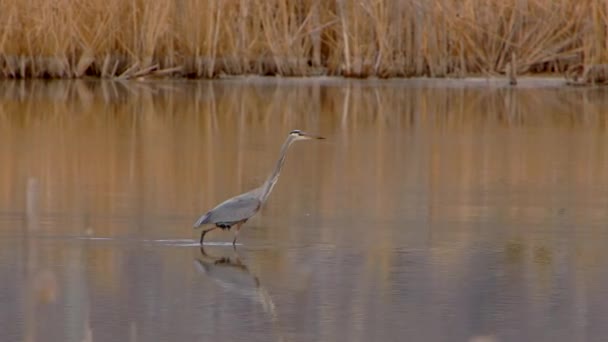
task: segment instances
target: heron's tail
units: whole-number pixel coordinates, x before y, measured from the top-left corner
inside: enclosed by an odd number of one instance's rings
[[[203,215],[194,223],[193,228],[195,228],[195,229],[206,223],[210,215],[208,213]]]

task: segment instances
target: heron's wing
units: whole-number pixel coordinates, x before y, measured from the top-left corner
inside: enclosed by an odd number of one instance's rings
[[[224,222],[227,223],[238,222],[249,218],[255,214],[259,209],[261,205],[261,202],[253,192],[249,192],[229,199],[220,204],[204,215],[195,223],[195,227],[202,225],[200,224],[215,223],[220,223]]]

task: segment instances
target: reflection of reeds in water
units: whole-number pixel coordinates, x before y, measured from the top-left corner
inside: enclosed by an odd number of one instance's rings
[[[345,177],[370,179],[375,189],[390,188],[390,180],[399,176],[391,165],[392,157],[405,162],[408,155],[394,155],[405,146],[411,146],[414,134],[398,134],[396,130],[418,131],[425,144],[408,153],[422,153],[436,167],[461,160],[454,174],[465,178],[450,181],[471,181],[476,178],[476,166],[488,157],[483,151],[494,151],[499,143],[494,135],[500,133],[500,127],[533,127],[537,125],[553,125],[567,130],[579,126],[590,127],[602,138],[606,123],[602,110],[607,104],[600,91],[575,93],[557,89],[517,90],[502,88],[483,91],[465,88],[405,88],[397,84],[373,88],[357,82],[346,83],[344,87],[324,86],[315,83],[305,87],[289,83],[282,86],[272,83],[255,86],[244,83],[195,83],[127,84],[108,82],[23,83],[15,81],[4,84],[0,96],[2,165],[14,165],[0,171],[0,179],[6,186],[1,187],[0,200],[5,208],[21,212],[26,181],[31,176],[38,180],[41,212],[51,213],[68,209],[84,222],[92,215],[110,215],[145,222],[145,215],[137,218],[127,217],[134,212],[163,211],[158,215],[176,215],[185,218],[200,211],[199,203],[214,203],[227,196],[247,189],[263,180],[276,156],[276,150],[262,150],[256,145],[262,135],[277,149],[286,132],[296,127],[337,135],[333,140],[343,146],[362,148],[370,153],[341,152],[337,155],[323,158],[336,168],[346,167]],[[553,138],[540,132],[525,137],[531,143],[543,145],[538,154],[529,153],[530,160],[505,161],[506,170],[513,165],[525,165],[529,171],[513,173],[514,181],[529,177],[538,182],[545,182],[542,156],[546,150],[564,151]],[[455,149],[456,157],[445,156],[433,147],[442,139],[434,135],[422,135],[426,130],[447,136],[451,133],[464,132],[467,144],[478,146],[469,150]],[[582,164],[591,163],[588,168],[571,170],[583,180],[587,169],[601,179],[600,160],[578,154]],[[324,188],[330,189],[339,181],[327,173],[319,180],[329,182]],[[378,205],[377,210],[391,212],[394,208]],[[318,148],[315,153],[328,153],[334,149]],[[442,170],[436,169],[429,175],[436,178]],[[509,155],[509,146],[502,146],[503,152]],[[319,198],[331,198],[330,192]]]
[[[106,77],[131,78],[151,74],[172,74],[199,77],[210,77],[225,74],[259,74],[302,75],[321,74],[357,76],[405,76],[418,75],[439,76],[505,72],[513,56],[517,55],[517,72],[562,70],[568,66],[606,64],[606,7],[597,0],[567,1],[537,0],[533,1],[469,0],[420,1],[370,0],[356,2],[307,0],[237,1],[195,1],[191,0],[125,1],[120,0],[68,1],[35,0],[31,1],[3,1],[0,17],[0,77],[76,77],[87,75]]]
[[[182,222],[173,234],[191,234],[190,223],[200,212],[231,195],[250,189],[265,179],[286,132],[297,127],[328,135],[328,143],[294,152],[268,205],[269,218],[277,206],[284,212],[301,213],[303,204],[313,213],[337,215],[348,203],[348,209],[378,220],[394,222],[426,212],[430,215],[463,218],[473,215],[490,215],[488,208],[505,206],[504,217],[542,218],[546,208],[533,205],[516,209],[478,196],[479,189],[497,184],[524,191],[531,183],[540,188],[564,189],[566,179],[571,188],[571,198],[600,198],[608,181],[605,164],[606,121],[604,111],[607,105],[603,90],[414,87],[396,81],[375,86],[357,81],[320,83],[291,81],[120,83],[80,81],[50,83],[11,81],[0,87],[0,165],[11,166],[0,168],[0,211],[20,218],[26,211],[26,185],[30,177],[37,180],[37,209],[39,221],[59,220],[63,224],[39,227],[40,234],[92,234],[99,236],[154,234],[155,229],[166,234],[165,222]],[[269,241],[311,240],[310,230],[269,229],[257,232]],[[390,247],[397,243],[395,231],[369,229],[357,233],[375,237],[379,246]],[[341,241],[350,231],[327,229],[316,232],[315,241]],[[589,207],[584,219],[605,219],[604,209]],[[542,200],[530,192],[520,199],[533,204]],[[475,231],[463,232],[462,241],[475,238]],[[307,177],[296,177],[300,168]],[[272,198],[293,199],[279,203]],[[467,204],[450,207],[449,202]],[[360,200],[348,202],[353,196]]]

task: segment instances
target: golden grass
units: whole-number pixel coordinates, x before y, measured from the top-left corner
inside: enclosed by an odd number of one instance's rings
[[[408,76],[455,77],[471,75],[496,75],[508,72],[511,77],[525,73],[562,73],[569,68],[584,76],[587,81],[597,81],[589,72],[594,66],[608,63],[608,3],[598,0],[364,0],[360,1],[334,0],[34,0],[26,1],[0,0],[0,77],[11,78],[45,77],[54,78],[79,77],[87,75],[109,78],[132,78],[147,75],[164,75],[207,78],[220,76],[249,74],[290,76],[323,75],[398,77]]]

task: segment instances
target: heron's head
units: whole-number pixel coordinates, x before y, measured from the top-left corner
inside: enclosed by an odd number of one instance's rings
[[[320,136],[307,133],[300,130],[294,130],[289,133],[290,137],[294,140],[299,140],[318,139],[325,139],[325,138]]]

